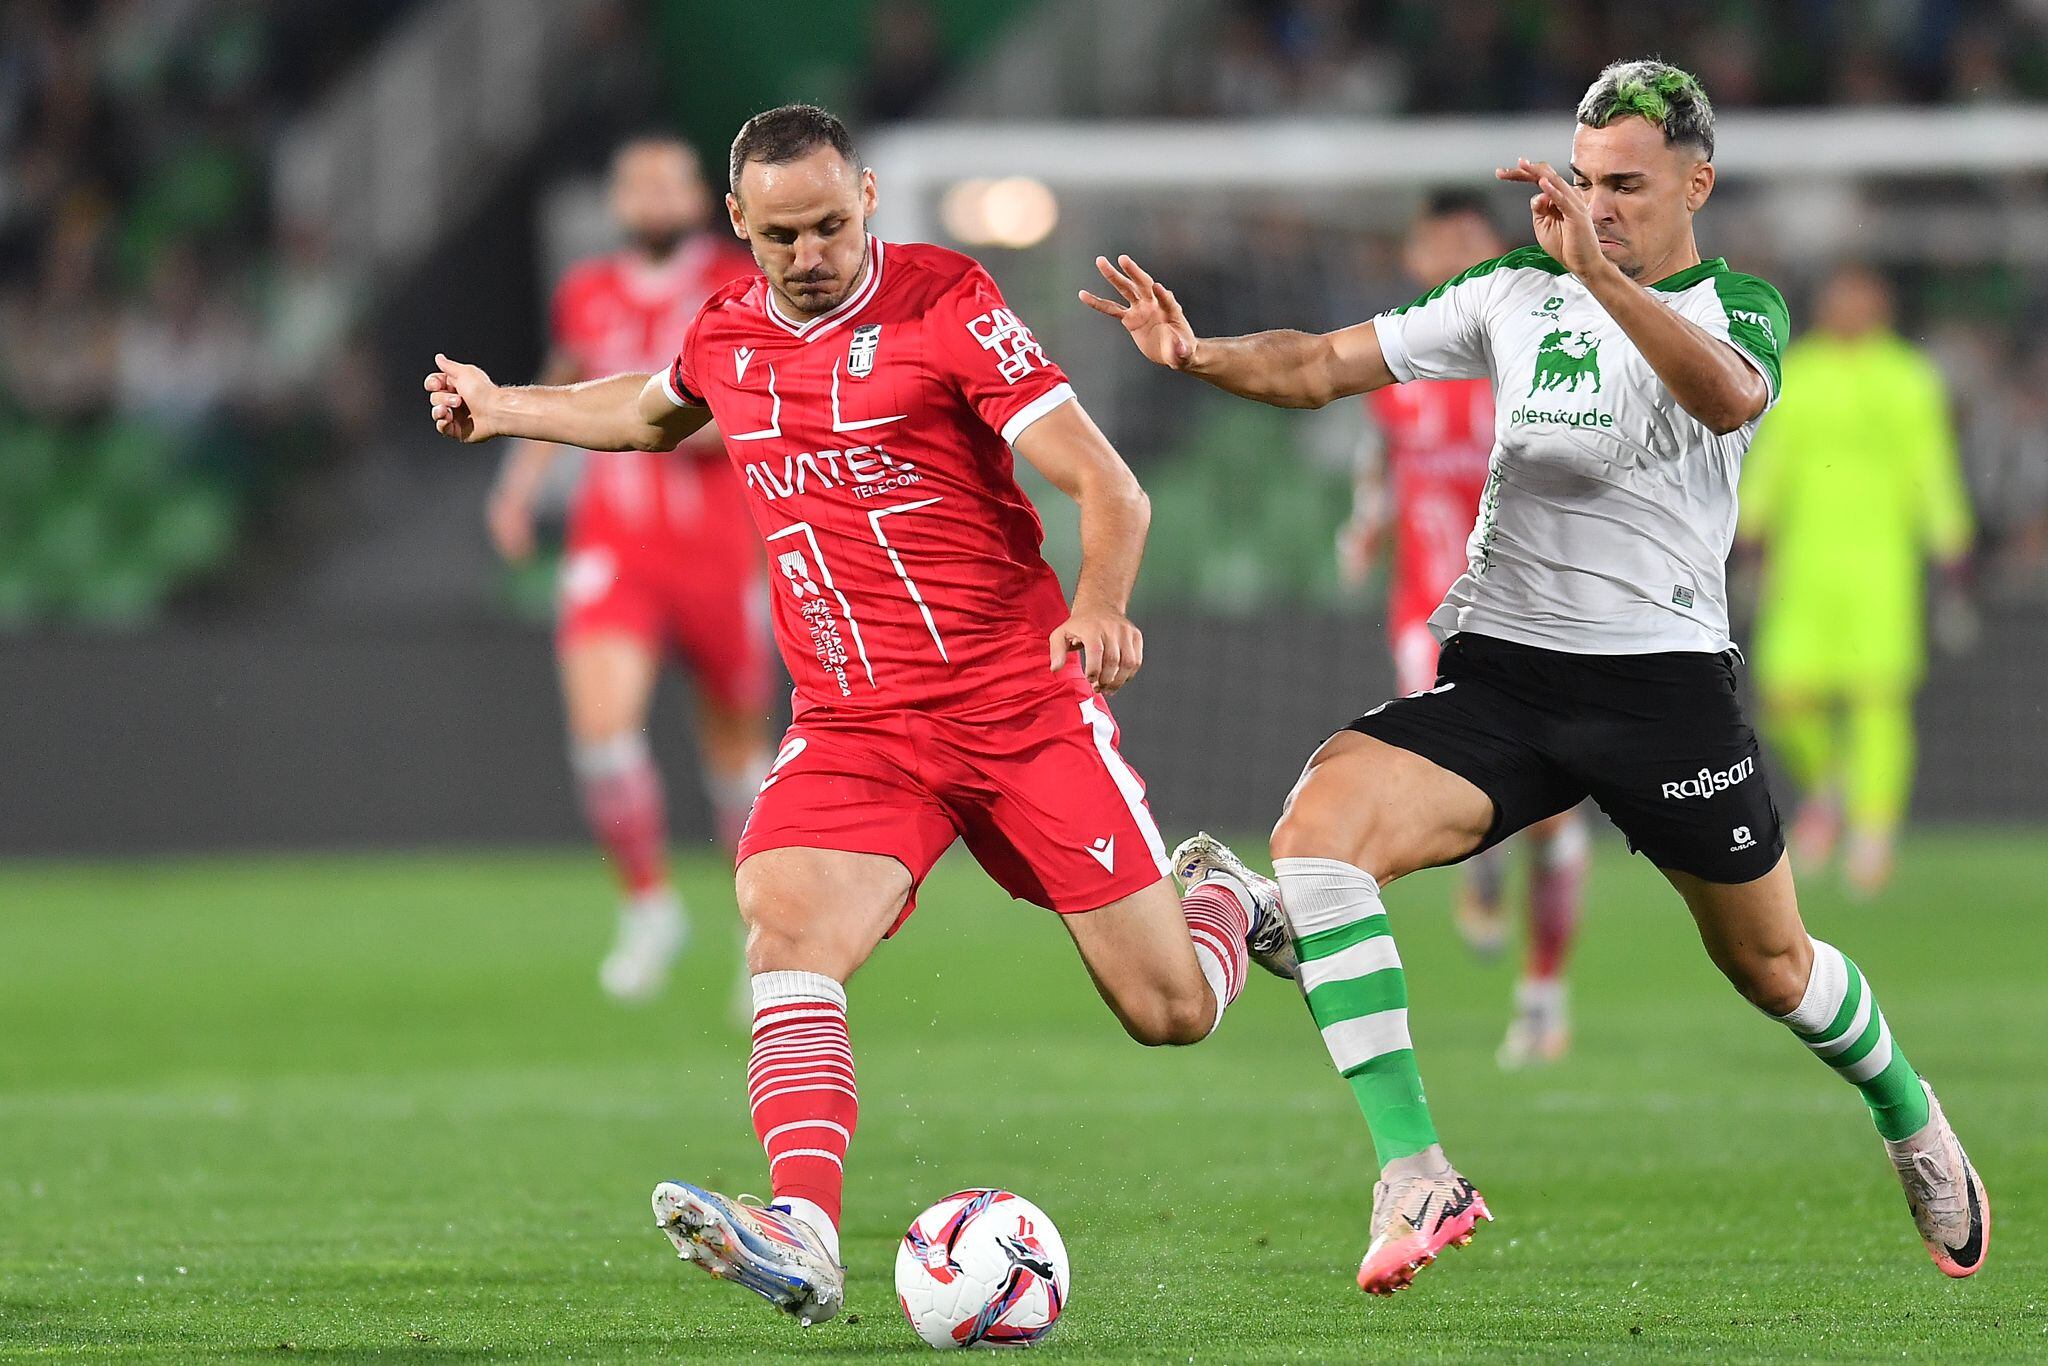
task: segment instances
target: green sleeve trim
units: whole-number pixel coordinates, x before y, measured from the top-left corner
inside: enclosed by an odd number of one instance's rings
[[[1531,246],[1517,249],[1497,258],[1477,264],[1446,281],[1408,304],[1390,311],[1392,315],[1397,316],[1430,303],[1456,287],[1504,269],[1525,269],[1538,270],[1555,276],[1567,273],[1564,267],[1540,248]]]
[[[1790,332],[1789,314],[1781,293],[1770,284],[1755,277],[1727,271],[1712,276],[1720,303],[1726,313],[1729,339],[1758,361],[1769,382],[1774,399],[1782,388],[1782,354]]]

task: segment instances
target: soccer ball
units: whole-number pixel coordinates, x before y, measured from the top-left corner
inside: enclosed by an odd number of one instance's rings
[[[931,1347],[1028,1346],[1046,1339],[1057,1323],[1069,1289],[1069,1265],[1061,1236],[1052,1221],[1034,1204],[1006,1190],[974,1189],[949,1194],[914,1219],[898,1248],[895,1277],[900,1304],[913,1329]]]

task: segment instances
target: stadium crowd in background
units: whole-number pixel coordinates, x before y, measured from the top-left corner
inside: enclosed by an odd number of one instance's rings
[[[278,133],[369,51],[411,0],[305,0],[286,6],[243,0],[20,0],[0,11],[0,423],[17,455],[0,474],[0,630],[49,620],[146,621],[181,586],[219,570],[251,519],[325,462],[370,463],[392,434],[369,339],[379,326],[376,300],[341,267],[321,223],[279,219],[268,194]],[[1554,105],[1604,53],[1650,45],[1692,53],[1723,108],[2035,99],[2048,92],[2048,13],[2041,5],[1808,4],[1418,3],[1413,0],[1225,0],[1211,40],[1178,45],[1179,73],[1158,115],[1191,117],[1513,111]],[[1981,530],[1973,583],[1993,598],[2048,598],[2048,349],[2023,324],[2048,302],[2048,277],[2019,263],[1936,258],[1920,235],[1865,254],[1897,287],[1902,332],[1927,347],[1950,387],[1965,478]],[[1285,210],[1189,216],[1177,204],[1129,211],[1132,237],[1220,327],[1250,326],[1247,307],[1318,329],[1337,327],[1406,298],[1394,230]],[[892,0],[869,13],[864,70],[846,93],[870,128],[931,109],[958,73],[941,47],[939,13],[925,0]],[[1731,220],[1712,249],[1759,263],[1785,282],[1799,330],[1827,260],[1788,261],[1783,243],[1755,238]],[[1224,441],[1146,376],[1135,381],[1146,426],[1186,448]],[[1950,187],[1956,211],[2038,211],[2048,189],[2031,177]],[[1280,568],[1265,555],[1254,596],[1332,601],[1339,588],[1327,565]],[[625,3],[608,10],[620,59],[646,49],[655,10]],[[1916,190],[1879,183],[1858,186],[1864,227],[1910,211]],[[1166,561],[1144,597],[1212,578]],[[1863,35],[1838,61],[1808,60],[1838,30]]]
[[[1187,45],[1179,92],[1183,116],[1347,115],[1504,112],[1540,109],[1568,99],[1609,52],[1658,49],[1698,54],[1702,79],[1716,92],[1717,107],[1963,103],[2048,97],[2048,14],[2038,5],[1961,4],[1924,0],[1877,5],[1833,0],[1787,5],[1750,0],[1705,4],[1565,0],[1561,3],[1484,0],[1229,0],[1224,41]],[[1844,51],[1842,34],[1859,35]]]
[[[339,71],[402,5],[398,0],[272,6],[244,0],[97,1],[22,0],[0,11],[0,385],[0,419],[16,452],[5,481],[12,515],[0,521],[0,620],[77,616],[122,620],[144,615],[183,578],[219,562],[241,509],[343,435],[364,436],[377,415],[377,392],[351,330],[357,306],[350,283],[331,271],[320,224],[272,224],[266,194],[271,143],[287,118]],[[172,493],[152,509],[139,495]]]

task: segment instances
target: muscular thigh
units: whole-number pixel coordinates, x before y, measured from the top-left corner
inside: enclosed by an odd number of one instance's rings
[[[1494,801],[1474,783],[1406,749],[1348,729],[1332,737],[1315,752],[1289,797],[1273,838],[1274,857],[1328,857],[1363,868],[1383,884],[1420,869],[1455,862],[1482,848],[1496,822]]]
[[[1586,789],[1558,764],[1548,744],[1556,717],[1535,682],[1517,671],[1515,654],[1494,641],[1459,635],[1441,651],[1438,684],[1424,692],[1390,701],[1361,716],[1317,753],[1290,803],[1290,816],[1314,812],[1318,828],[1338,823],[1368,870],[1383,881],[1419,869],[1459,860],[1578,803]]]
[[[831,849],[783,847],[752,855],[741,862],[736,879],[740,911],[747,928],[747,958],[750,971],[811,971],[845,981],[864,961],[902,915],[914,887],[910,872],[896,858]]]
[[[1067,914],[1061,917],[1098,989],[1114,1004],[1139,993],[1198,989],[1200,971],[1178,894],[1169,880],[1162,877],[1148,887],[1095,910]]]

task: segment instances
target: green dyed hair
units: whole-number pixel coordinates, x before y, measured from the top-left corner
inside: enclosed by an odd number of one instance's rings
[[[1698,79],[1690,73],[1652,58],[1613,63],[1603,70],[1584,96],[1576,111],[1579,124],[1600,129],[1616,119],[1635,115],[1662,128],[1667,145],[1690,144],[1699,147],[1704,159],[1711,160],[1714,148],[1713,109]]]

